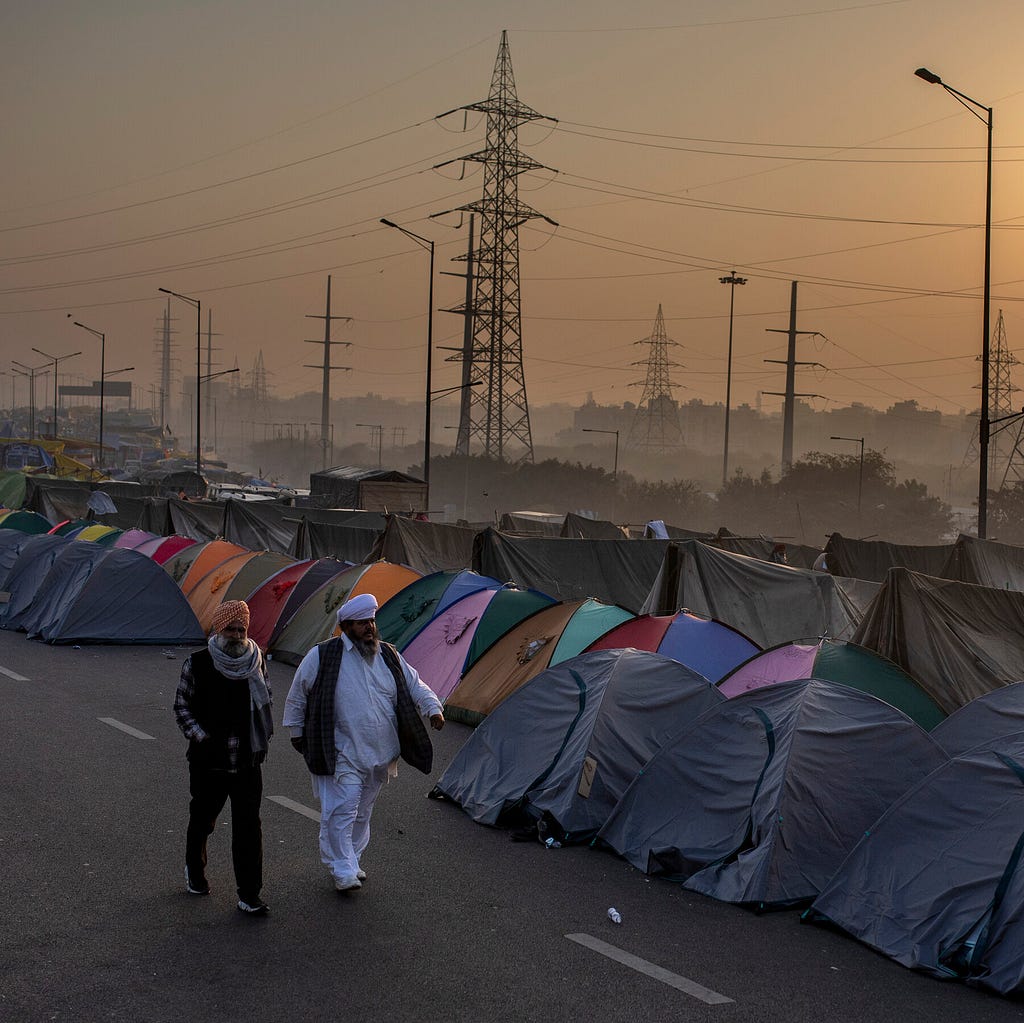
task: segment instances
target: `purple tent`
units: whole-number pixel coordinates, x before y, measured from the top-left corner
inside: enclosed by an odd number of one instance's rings
[[[409,643],[403,651],[403,657],[416,668],[424,680],[442,701],[446,700],[460,680],[477,625],[498,590],[488,589],[473,592],[456,601],[434,617]]]

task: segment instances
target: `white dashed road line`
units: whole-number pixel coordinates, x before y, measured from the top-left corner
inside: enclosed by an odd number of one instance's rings
[[[113,718],[105,717],[98,718],[98,720],[133,737],[145,740],[153,740],[155,737],[136,729]]]
[[[319,812],[285,796],[273,795],[266,797],[268,800],[288,809],[307,817],[312,820],[319,822],[321,817]]]
[[[29,679],[11,670],[1,667],[0,668],[0,673],[9,678],[15,681],[22,682],[29,681]]]
[[[730,1003],[734,1000],[727,997],[686,978],[671,972],[587,934],[577,933],[564,935],[566,938],[654,979],[673,987],[707,1004],[721,1004]]]

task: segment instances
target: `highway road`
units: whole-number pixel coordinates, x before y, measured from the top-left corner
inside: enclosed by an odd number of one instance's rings
[[[0,923],[0,1021],[124,1021],[212,1023],[290,1020],[576,1021],[795,1021],[843,1023],[1003,1023],[1024,1019],[1024,1004],[910,972],[835,931],[801,923],[795,911],[757,915],[646,877],[608,852],[576,847],[551,850],[475,824],[456,807],[424,797],[470,731],[454,723],[435,735],[435,774],[429,779],[405,766],[378,800],[362,891],[339,895],[318,861],[315,807],[305,766],[279,731],[264,772],[265,918],[248,918],[235,909],[227,813],[210,843],[210,898],[188,897],[182,879],[187,800],[185,746],[170,709],[185,649],[153,647],[51,647],[0,631],[0,768],[0,869],[4,885]],[[273,663],[271,673],[278,725],[292,671]],[[622,913],[620,926],[607,919],[611,905]]]

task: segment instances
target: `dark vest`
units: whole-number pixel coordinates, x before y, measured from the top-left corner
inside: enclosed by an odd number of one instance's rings
[[[336,767],[336,752],[334,736],[336,687],[345,647],[342,637],[337,637],[318,645],[319,667],[317,677],[308,694],[304,725],[305,748],[304,755],[310,772],[317,775],[333,775]],[[432,747],[429,736],[409,692],[397,651],[392,645],[380,642],[380,654],[395,679],[397,696],[395,710],[401,758],[425,774],[430,772],[432,765]]]
[[[216,670],[209,650],[204,649],[191,654],[191,664],[194,683],[194,691],[190,709],[195,720],[210,737],[202,743],[190,742],[187,755],[190,762],[213,769],[228,769],[231,765],[228,754],[229,742],[237,742],[237,765],[256,764],[263,761],[265,753],[252,756],[250,735],[252,706],[248,680],[227,678]]]

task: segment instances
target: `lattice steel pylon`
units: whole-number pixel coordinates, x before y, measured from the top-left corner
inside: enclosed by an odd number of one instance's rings
[[[630,385],[644,388],[627,440],[627,447],[644,448],[650,451],[665,452],[679,446],[683,440],[679,421],[678,404],[673,397],[673,385],[670,379],[669,368],[680,365],[668,359],[668,347],[679,345],[667,336],[662,308],[660,303],[651,336],[634,343],[638,345],[650,345],[649,358],[632,364],[647,366],[646,380]]]
[[[1020,363],[1008,346],[1003,313],[1000,309],[990,348],[991,353],[989,369],[990,417],[993,427],[990,437],[989,452],[989,479],[1001,490],[1010,478],[1014,481],[1024,480],[1024,452],[1021,448],[1022,440],[1022,424],[1019,416],[1014,416],[1013,395],[1021,389],[1012,383],[1011,370]]]
[[[469,389],[470,400],[462,405],[457,453],[466,454],[475,439],[484,455],[502,460],[533,461],[533,448],[523,362],[519,257],[519,226],[535,217],[558,225],[518,199],[518,175],[545,167],[519,150],[518,127],[535,120],[552,120],[518,101],[507,36],[503,30],[487,99],[456,109],[486,114],[486,148],[446,163],[465,161],[480,163],[484,170],[483,198],[458,208],[479,215],[480,237],[473,258],[475,265],[473,299],[467,314],[473,317],[468,379],[483,383]]]

